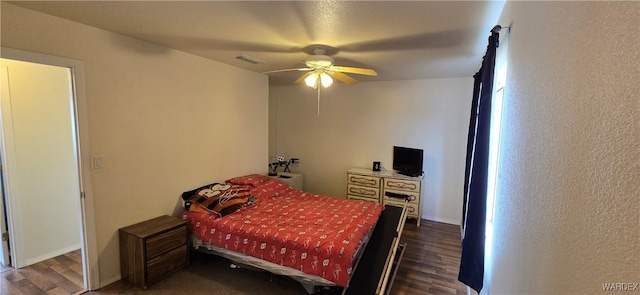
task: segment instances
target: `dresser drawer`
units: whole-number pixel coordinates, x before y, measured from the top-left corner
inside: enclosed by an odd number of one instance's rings
[[[357,200],[367,201],[370,202],[379,203],[379,198],[373,198],[358,196],[352,195],[348,195],[347,197],[348,199]]]
[[[186,244],[187,236],[187,230],[185,225],[180,227],[147,239],[146,242],[146,258],[150,259],[165,252],[169,249],[172,249],[184,244]]]
[[[355,174],[348,174],[348,184],[351,184],[360,186],[364,186],[374,188],[379,188],[380,186],[380,178],[378,177],[374,177]]]
[[[379,199],[380,193],[378,192],[380,192],[378,188],[367,187],[349,184],[347,190],[347,195],[352,195],[371,198],[378,199]]]
[[[418,192],[403,191],[397,190],[393,190],[385,189],[383,199],[384,197],[385,202],[389,201],[394,202],[402,202],[405,200],[403,199],[389,196],[387,193],[392,194],[396,194],[407,195],[406,200],[408,200],[410,204],[418,204],[419,202],[420,193]]]
[[[188,253],[186,244],[179,247],[147,261],[147,284],[150,285],[159,281],[163,278],[187,266],[187,257]]]
[[[384,181],[384,186],[385,190],[390,189],[398,190],[415,192],[419,193],[420,191],[420,181],[409,180],[390,178],[385,178]]]

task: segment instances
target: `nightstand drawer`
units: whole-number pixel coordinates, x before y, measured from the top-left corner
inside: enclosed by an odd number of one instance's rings
[[[379,188],[380,186],[380,178],[378,177],[373,177],[355,174],[348,174],[348,184],[350,184],[375,188]]]
[[[165,252],[169,249],[172,249],[181,245],[186,244],[187,237],[186,226],[182,226],[180,227],[147,239],[146,242],[146,258],[150,259]]]
[[[347,194],[350,195],[379,199],[379,189],[377,188],[367,187],[349,184],[347,190]]]
[[[418,181],[408,180],[389,178],[385,178],[384,181],[384,186],[385,190],[388,189],[392,189],[405,191],[420,192],[420,182]]]
[[[148,285],[153,284],[173,273],[187,266],[187,246],[183,244],[182,246],[147,261],[147,281]]]

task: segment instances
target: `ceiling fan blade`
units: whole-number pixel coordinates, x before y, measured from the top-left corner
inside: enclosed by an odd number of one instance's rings
[[[313,69],[311,68],[290,68],[290,69],[272,70],[274,71],[261,72],[264,74],[274,73],[290,71],[309,71]]]
[[[337,66],[332,66],[328,67],[329,72],[330,71],[341,72],[358,74],[363,75],[373,76],[377,76],[377,72],[375,70],[369,69],[351,67]]]
[[[347,75],[340,72],[336,72],[328,71],[326,73],[333,78],[346,84],[351,85],[356,84],[358,81],[355,79]]]
[[[300,84],[304,82],[305,78],[312,74],[313,72],[314,71],[309,71],[305,73],[293,83],[298,84]]]

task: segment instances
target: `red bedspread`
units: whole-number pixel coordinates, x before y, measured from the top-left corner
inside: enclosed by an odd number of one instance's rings
[[[255,203],[236,212],[221,218],[212,214],[196,212],[186,212],[185,216],[189,222],[192,232],[200,239],[220,247],[300,270],[329,280],[340,286],[346,286],[351,274],[354,257],[364,239],[376,224],[383,206],[374,203],[341,199],[298,191],[275,179],[268,179],[258,183],[252,183],[251,192],[257,199]]]

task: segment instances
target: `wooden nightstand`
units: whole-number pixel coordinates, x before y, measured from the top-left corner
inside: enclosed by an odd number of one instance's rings
[[[165,215],[123,228],[119,229],[121,279],[143,289],[188,266],[187,231],[186,221],[173,217]]]

